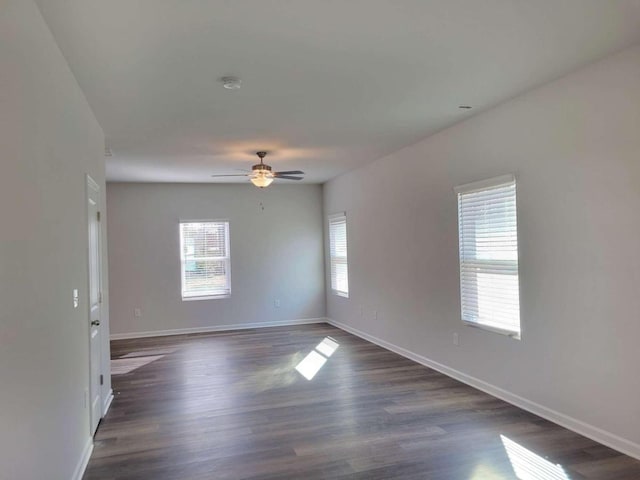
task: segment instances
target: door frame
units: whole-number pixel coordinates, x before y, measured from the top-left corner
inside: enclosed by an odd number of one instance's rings
[[[87,302],[88,346],[88,381],[87,405],[89,420],[90,437],[94,436],[103,413],[104,400],[101,383],[98,378],[97,394],[99,401],[99,409],[98,418],[94,418],[94,411],[92,407],[93,398],[92,393],[92,382],[93,358],[97,358],[99,376],[103,376],[102,339],[102,330],[98,325],[97,338],[95,344],[98,351],[94,357],[92,350],[91,299],[91,270],[90,217],[89,200],[93,191],[96,201],[96,206],[99,216],[102,209],[102,199],[100,186],[90,175],[86,173],[85,211],[87,242],[86,254],[87,262]],[[102,294],[102,276],[103,271],[102,232],[101,219],[98,217],[98,231],[96,237],[98,260],[98,290],[99,294],[98,309],[99,320],[103,321]]]

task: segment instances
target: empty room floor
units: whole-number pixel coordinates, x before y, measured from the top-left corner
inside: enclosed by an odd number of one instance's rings
[[[84,479],[371,479],[521,480],[640,479],[640,462],[389,351],[326,324],[300,326],[118,341],[112,341],[113,385],[116,399],[96,434],[94,451]],[[318,346],[328,336],[340,345],[331,355],[331,341]]]

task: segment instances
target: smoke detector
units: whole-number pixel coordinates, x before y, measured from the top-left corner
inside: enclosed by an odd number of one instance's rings
[[[230,90],[237,90],[241,88],[241,81],[238,77],[232,76],[225,76],[220,79],[221,83],[222,83],[224,88]]]

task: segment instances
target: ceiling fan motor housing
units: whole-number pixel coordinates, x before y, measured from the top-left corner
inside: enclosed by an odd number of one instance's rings
[[[271,166],[267,165],[263,163],[259,163],[261,164],[256,164],[252,166],[252,170],[253,172],[264,171],[271,172],[272,169]]]

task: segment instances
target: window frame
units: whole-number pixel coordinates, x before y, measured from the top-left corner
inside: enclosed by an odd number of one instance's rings
[[[512,174],[504,175],[466,184],[455,187],[458,216],[458,246],[459,268],[460,308],[461,321],[464,325],[476,328],[507,336],[514,339],[520,340],[522,336],[523,328],[520,308],[521,304],[520,285],[520,250],[518,230],[517,186],[516,177]],[[515,268],[517,279],[518,305],[518,330],[508,329],[485,323],[481,323],[480,319],[472,320],[465,318],[463,291],[463,269],[464,263],[462,237],[461,232],[462,220],[461,203],[461,195],[484,191],[506,186],[512,184],[514,187],[513,197],[515,208],[516,257],[515,264]],[[504,262],[504,260],[496,260],[496,262]]]
[[[180,264],[181,297],[182,301],[189,301],[208,300],[229,298],[231,295],[231,262],[230,239],[230,222],[226,219],[204,220],[182,219],[178,221],[178,230],[180,254],[179,256]],[[225,224],[225,246],[226,256],[222,257],[201,257],[210,260],[225,260],[226,283],[228,288],[222,293],[217,294],[207,293],[200,295],[185,295],[185,276],[186,270],[185,268],[186,260],[184,252],[184,236],[182,230],[182,224],[192,224],[190,223],[203,224],[211,223],[216,224]]]
[[[329,255],[330,270],[329,273],[330,288],[332,293],[337,296],[345,298],[349,298],[349,277],[348,254],[348,244],[347,221],[347,217],[346,212],[338,212],[328,216]],[[345,232],[345,244],[346,256],[334,256],[332,253],[332,224],[339,223],[337,220],[343,220]],[[333,278],[334,280],[334,266],[339,264],[344,264],[347,272],[347,279],[346,277],[347,288],[345,292],[334,287]]]

